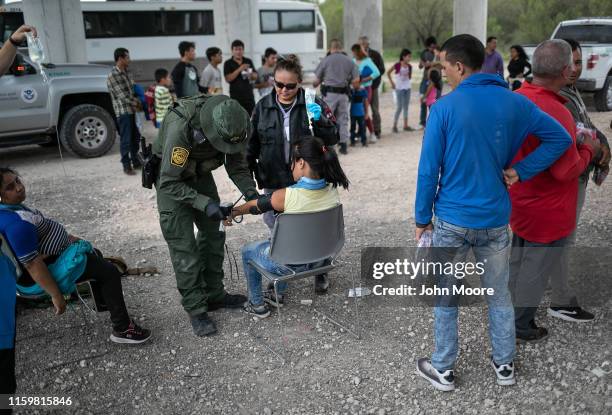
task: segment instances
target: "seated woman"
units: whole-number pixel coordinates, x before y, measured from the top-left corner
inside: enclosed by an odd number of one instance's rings
[[[347,190],[349,186],[349,182],[339,163],[337,155],[333,149],[326,146],[320,138],[309,136],[305,136],[295,142],[292,153],[291,170],[295,185],[274,191],[270,196],[262,196],[258,199],[246,203],[234,208],[232,213],[233,217],[248,214],[259,214],[273,210],[277,212],[292,213],[301,213],[321,211],[337,206],[340,202],[337,187],[341,186]],[[243,264],[249,292],[249,302],[244,306],[244,311],[259,318],[265,318],[271,313],[266,303],[279,308],[283,303],[282,294],[286,289],[286,283],[279,283],[277,287],[279,298],[275,298],[273,293],[262,293],[261,281],[262,276],[248,261],[253,261],[267,270],[283,275],[283,267],[271,260],[269,256],[270,246],[270,240],[256,242],[245,246],[242,251]],[[297,271],[313,264],[290,266]]]
[[[109,311],[113,328],[110,340],[116,343],[143,343],[150,338],[152,332],[138,326],[130,319],[124,301],[121,282],[121,275],[115,266],[103,259],[99,252],[93,250],[90,243],[69,234],[62,224],[46,217],[39,211],[22,205],[26,198],[26,189],[17,172],[8,168],[0,168],[0,231],[7,241],[24,271],[17,282],[19,290],[25,293],[35,294],[45,292],[50,295],[56,314],[62,314],[66,308],[64,296],[74,290],[74,283],[90,280],[96,281],[99,286],[102,298]]]

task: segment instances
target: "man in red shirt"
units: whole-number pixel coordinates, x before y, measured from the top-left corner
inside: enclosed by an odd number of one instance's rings
[[[542,340],[547,337],[548,331],[543,327],[537,327],[534,317],[540,303],[550,275],[554,273],[568,272],[566,249],[568,238],[576,226],[576,211],[578,188],[578,179],[599,149],[598,140],[587,137],[582,144],[573,144],[551,167],[527,181],[514,184],[510,189],[512,208],[510,224],[514,234],[510,262],[510,290],[514,294],[516,337],[518,342],[530,342]],[[540,44],[534,52],[532,67],[534,78],[531,84],[525,83],[517,92],[525,96],[560,123],[570,134],[576,143],[576,126],[571,114],[564,106],[566,100],[557,93],[567,83],[573,67],[571,47],[564,40],[549,40]],[[513,164],[523,159],[539,145],[539,139],[529,135],[515,157]]]

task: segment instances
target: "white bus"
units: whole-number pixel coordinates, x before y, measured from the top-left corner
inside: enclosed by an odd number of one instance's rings
[[[195,42],[198,58],[195,64],[201,70],[206,65],[205,50],[211,46],[220,47],[224,53],[224,59],[230,59],[230,44],[235,39],[241,39],[246,45],[245,55],[252,59],[258,67],[266,47],[272,47],[280,53],[296,53],[300,58],[306,72],[313,71],[326,52],[326,26],[317,5],[308,2],[284,0],[203,0],[199,1],[81,1],[85,29],[87,56],[90,63],[113,64],[113,50],[122,46],[129,50],[132,61],[131,69],[136,80],[142,82],[152,80],[155,69],[162,67],[171,70],[179,59],[178,44],[184,40]],[[24,22],[20,1],[6,4],[0,16],[0,34],[2,42],[18,27]]]

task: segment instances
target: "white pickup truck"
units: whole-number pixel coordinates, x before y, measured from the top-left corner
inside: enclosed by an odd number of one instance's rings
[[[45,75],[27,58],[18,53],[7,74],[0,78],[0,147],[8,147],[31,144],[54,145],[56,137],[65,149],[78,156],[86,158],[98,157],[108,152],[113,145],[116,135],[115,118],[106,82],[110,67],[100,65],[44,64]]]
[[[579,42],[582,50],[583,64],[582,74],[577,83],[578,90],[594,93],[595,106],[598,111],[612,111],[612,17],[593,17],[562,21],[557,26],[552,34],[551,39],[573,39]],[[536,45],[524,45],[527,55],[531,58]]]

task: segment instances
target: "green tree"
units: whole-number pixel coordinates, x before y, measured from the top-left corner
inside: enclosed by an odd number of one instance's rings
[[[343,0],[327,0],[319,6],[321,13],[323,16],[326,23],[328,41],[335,38],[343,40],[343,12],[344,8],[343,4]]]
[[[538,43],[550,37],[559,21],[588,16],[612,16],[612,0],[488,0],[487,34],[497,36],[500,50],[505,50],[512,44]],[[419,51],[425,38],[433,34],[441,43],[452,34],[453,18],[453,0],[383,0],[383,44],[385,49],[397,49],[404,46]],[[343,38],[343,0],[326,0],[319,6],[326,21],[328,30],[328,38]]]

